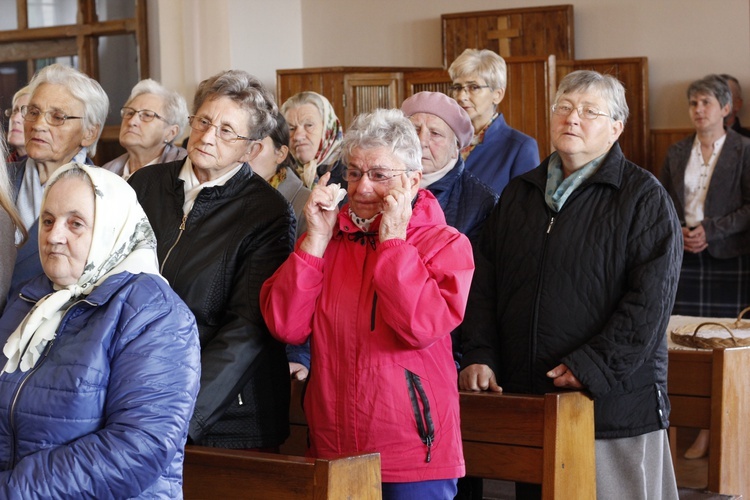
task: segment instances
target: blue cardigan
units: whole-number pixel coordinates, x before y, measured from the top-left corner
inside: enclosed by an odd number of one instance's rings
[[[529,171],[540,164],[539,152],[536,140],[508,126],[502,114],[499,114],[486,131],[483,142],[475,147],[466,160],[466,167],[471,173],[493,189],[496,193],[501,194],[510,179]]]
[[[194,316],[164,280],[153,275],[124,272],[110,277],[90,294],[68,308],[59,326],[56,338],[48,344],[45,353],[29,372],[0,373],[0,498],[182,498],[182,475],[183,451],[200,379],[200,349]],[[26,284],[0,320],[0,346],[4,345],[9,336],[39,299],[52,292],[52,284],[45,275]],[[0,367],[8,361],[0,352]]]

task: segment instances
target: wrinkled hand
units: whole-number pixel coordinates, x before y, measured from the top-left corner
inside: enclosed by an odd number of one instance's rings
[[[412,213],[412,195],[409,177],[403,172],[399,177],[400,181],[395,185],[383,199],[383,212],[379,232],[379,238],[381,242],[396,238],[405,240],[407,227]]]
[[[556,387],[574,389],[583,389],[583,385],[581,383],[565,364],[561,364],[546,373],[547,376],[553,379],[553,382]]]
[[[302,381],[306,380],[307,376],[308,376],[309,370],[302,364],[294,362],[289,362],[290,378]]]
[[[699,225],[692,229],[685,227],[682,228],[684,246],[684,250],[691,253],[699,253],[707,248],[708,244],[706,240],[705,230],[702,225]]]
[[[299,247],[305,252],[318,257],[322,257],[329,242],[332,236],[339,212],[338,208],[331,210],[324,210],[323,207],[327,207],[333,202],[335,194],[327,184],[331,174],[328,172],[320,178],[318,183],[313,189],[304,208],[304,212],[307,222],[307,235]]]
[[[488,391],[501,393],[502,389],[496,382],[495,374],[489,366],[482,364],[473,364],[468,366],[459,373],[459,388],[462,390],[478,392],[481,391]]]

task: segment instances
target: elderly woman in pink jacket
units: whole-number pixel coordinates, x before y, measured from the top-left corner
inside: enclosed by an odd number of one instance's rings
[[[328,173],[321,178],[305,208],[309,229],[291,256],[264,285],[261,294],[262,311],[272,334],[285,342],[299,344],[310,338],[312,360],[304,407],[310,428],[310,454],[319,458],[359,452],[380,452],[382,465],[383,499],[417,498],[452,499],[456,492],[456,479],[464,474],[455,368],[452,361],[450,332],[462,321],[474,265],[469,239],[448,225],[434,195],[421,188],[421,147],[413,125],[397,110],[380,110],[359,116],[345,136],[342,151],[349,202],[339,210],[337,204],[344,191],[336,185],[327,185]]]

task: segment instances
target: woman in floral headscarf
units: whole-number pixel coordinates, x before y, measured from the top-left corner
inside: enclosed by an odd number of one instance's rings
[[[0,375],[0,498],[181,498],[183,450],[199,384],[200,358],[197,329],[193,315],[158,273],[155,236],[133,190],[116,173],[72,162],[59,168],[48,181],[42,202],[39,229],[39,253],[45,274],[25,284],[0,319],[0,345],[4,345]]]
[[[314,92],[306,91],[297,94],[288,99],[281,107],[280,111],[288,123],[291,137],[290,144],[291,153],[296,161],[296,171],[307,188],[312,188],[324,173],[331,171],[330,183],[344,184],[343,179],[344,166],[339,160],[339,152],[343,136],[343,129],[330,102],[323,96]]]

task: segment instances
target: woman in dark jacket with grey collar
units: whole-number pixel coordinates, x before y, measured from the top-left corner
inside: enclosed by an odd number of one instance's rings
[[[201,341],[201,381],[195,412],[190,423],[189,436],[194,444],[226,448],[275,450],[289,435],[288,421],[290,390],[288,367],[283,344],[271,338],[259,309],[259,292],[262,284],[286,258],[293,248],[294,214],[283,196],[252,170],[249,164],[261,149],[260,141],[276,126],[274,116],[278,111],[271,95],[257,79],[242,71],[234,70],[220,73],[202,82],[196,93],[186,159],[139,170],[129,180],[148,216],[157,237],[157,252],[162,274],[195,314]]]
[[[652,175],[625,158],[617,142],[628,114],[623,85],[614,78],[589,71],[576,71],[563,78],[552,109],[550,132],[556,151],[537,168],[510,181],[480,236],[474,278],[462,330],[465,334],[460,387],[466,390],[500,390],[540,394],[561,389],[586,390],[594,399],[597,498],[622,498],[677,499],[677,490],[666,432],[670,408],[667,396],[667,326],[675,291],[681,256],[678,219],[666,191]],[[530,498],[525,490],[519,498]]]

